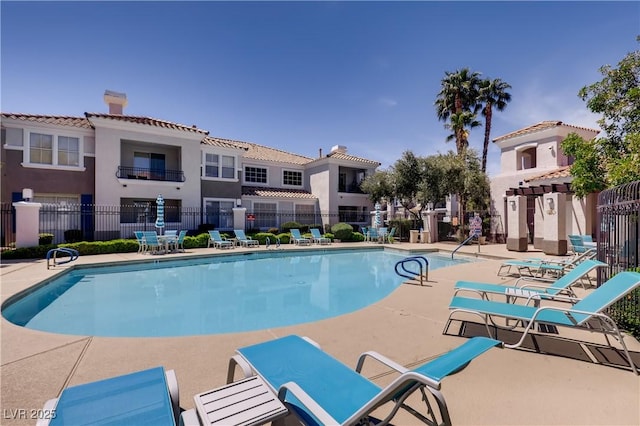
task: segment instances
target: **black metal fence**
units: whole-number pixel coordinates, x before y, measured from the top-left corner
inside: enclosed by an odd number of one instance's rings
[[[52,234],[54,244],[79,240],[90,241],[104,241],[122,238],[134,238],[134,231],[143,231],[156,230],[155,223],[157,218],[155,205],[147,203],[116,206],[109,206],[89,204],[55,204],[43,203],[40,212],[39,233]],[[313,213],[261,211],[247,210],[245,220],[245,230],[260,230],[265,231],[273,228],[282,229],[282,225],[288,222],[296,222],[302,225],[311,225],[334,224],[340,222],[351,223],[357,231],[362,226],[367,225],[371,218],[365,214],[346,211],[331,213]],[[238,227],[234,222],[234,213],[230,210],[208,211],[199,207],[164,206],[164,229],[187,230],[193,235],[205,229],[218,229],[224,231],[231,231]],[[0,207],[1,247],[10,247],[15,241],[15,210],[11,203],[1,203]],[[329,231],[328,225],[324,231]]]
[[[598,286],[616,273],[626,270],[636,270],[640,272],[640,261],[638,257],[640,250],[640,180],[604,191],[599,194],[597,210],[598,218],[597,245],[598,259],[609,264],[607,269],[598,273]],[[618,302],[611,309],[612,314],[616,312],[628,312],[635,313],[635,318],[640,318],[640,289]]]

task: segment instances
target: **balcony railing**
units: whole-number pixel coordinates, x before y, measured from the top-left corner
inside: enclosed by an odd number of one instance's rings
[[[129,179],[148,180],[157,181],[180,182],[184,182],[185,180],[184,174],[182,170],[171,170],[142,168],[136,167],[119,166],[116,176],[121,179]]]
[[[350,185],[338,185],[338,192],[343,193],[351,193],[364,194],[364,192],[363,192],[358,184],[352,184]]]

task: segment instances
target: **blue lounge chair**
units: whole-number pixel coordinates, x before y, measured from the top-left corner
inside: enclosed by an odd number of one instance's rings
[[[246,236],[244,230],[240,230],[236,229],[238,230],[234,230],[234,235],[235,233],[236,238],[241,246],[248,247],[255,246],[259,246],[259,241]]]
[[[516,272],[519,277],[523,277],[523,271],[528,275],[525,276],[543,278],[550,273],[560,276],[576,266],[581,262],[589,259],[593,259],[596,255],[596,251],[592,249],[575,255],[565,260],[534,258],[519,260],[508,260],[503,262],[500,266],[497,275],[500,276],[509,276],[515,273],[510,268],[516,268]]]
[[[380,237],[379,235],[378,228],[372,227],[369,228],[368,236],[367,240],[371,242],[373,241],[378,242]]]
[[[291,242],[292,242],[297,245],[309,245],[311,244],[311,240],[307,238],[302,237],[301,233],[300,233],[299,229],[290,229],[291,237]]]
[[[311,228],[310,231],[312,235],[312,242],[322,245],[325,244],[331,244],[331,239],[326,237],[324,237],[321,235],[319,230],[315,228]]]
[[[387,424],[400,408],[404,408],[421,420],[430,424],[438,423],[435,410],[427,397],[427,392],[436,400],[443,425],[451,423],[446,403],[440,390],[442,379],[463,369],[476,357],[493,347],[502,346],[502,342],[482,337],[471,339],[449,352],[412,370],[406,368],[375,352],[366,352],[360,356],[355,371],[320,349],[318,344],[307,338],[291,335],[285,337],[238,349],[237,354],[231,358],[229,365],[228,382],[233,382],[236,366],[240,366],[246,377],[256,374],[261,377],[293,413],[298,416],[303,424],[354,425],[367,418],[373,411],[388,403],[394,406],[381,424]],[[399,372],[399,376],[383,389],[360,373],[368,356]],[[407,397],[419,389],[428,407],[428,414],[424,415],[404,403]]]
[[[458,281],[454,287],[456,296],[459,292],[468,291],[479,293],[483,298],[488,299],[489,294],[505,295],[508,301],[518,297],[538,300],[541,298],[551,298],[556,295],[566,294],[571,297],[577,297],[570,287],[588,276],[588,274],[597,268],[607,266],[606,263],[595,260],[586,260],[556,280],[550,285],[542,285],[540,281],[523,278],[517,280],[514,286],[507,286],[494,284],[464,281]],[[518,285],[520,281],[528,281],[530,284]]]
[[[51,399],[45,403],[42,413],[56,413],[48,419],[39,419],[36,426],[57,425],[104,425],[108,424],[153,425],[176,425],[180,415],[178,384],[173,370],[166,371],[160,366],[151,369],[67,388],[62,393],[59,398]]]
[[[627,271],[619,273],[581,299],[566,299],[576,303],[570,307],[560,306],[559,304],[537,307],[480,299],[454,296],[449,307],[451,311],[444,330],[447,330],[454,314],[459,312],[472,314],[483,317],[489,336],[491,336],[489,322],[497,326],[492,318],[497,317],[509,320],[521,321],[526,325],[519,341],[514,344],[505,344],[505,347],[513,348],[521,345],[535,323],[567,327],[575,329],[585,329],[589,331],[598,331],[604,334],[608,345],[615,350],[608,338],[609,334],[620,342],[632,371],[639,374],[631,358],[619,329],[614,321],[605,314],[606,309],[614,303],[640,286],[640,273]]]
[[[219,249],[228,248],[233,248],[234,246],[233,242],[224,239],[218,231],[214,230],[210,230],[209,232],[208,249],[212,244],[216,248],[221,248]]]

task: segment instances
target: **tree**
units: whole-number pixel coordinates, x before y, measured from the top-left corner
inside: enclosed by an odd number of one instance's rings
[[[574,134],[570,135],[562,142],[561,147],[565,153],[576,158],[570,170],[573,177],[572,188],[580,198],[592,192],[640,179],[640,104],[640,51],[637,50],[626,55],[618,64],[617,68],[606,65],[599,69],[604,78],[600,81],[582,88],[577,95],[587,102],[587,106],[591,111],[603,115],[597,122],[606,135],[588,142]]]
[[[378,171],[372,175],[367,176],[362,182],[360,186],[361,190],[367,194],[368,194],[369,198],[372,203],[379,202],[385,199],[391,199],[395,197],[395,193],[392,174],[387,171]]]
[[[392,172],[394,176],[395,194],[395,199],[413,216],[415,220],[420,220],[420,212],[411,211],[415,207],[420,185],[424,178],[424,170],[420,160],[410,151],[405,151],[400,159],[396,161],[392,167]]]
[[[502,80],[498,78],[496,79],[488,79],[480,81],[478,102],[482,104],[482,113],[485,118],[485,130],[482,157],[482,164],[481,171],[486,172],[487,159],[491,128],[492,122],[493,108],[499,111],[503,111],[511,100],[511,95],[506,91],[512,87]]]
[[[471,72],[467,67],[453,72],[445,72],[445,76],[441,81],[441,89],[437,96],[435,103],[438,120],[446,122],[455,115],[458,122],[454,125],[453,123],[449,124],[449,128],[453,129],[456,143],[456,148],[458,155],[462,155],[468,146],[468,139],[464,136],[467,135],[459,125],[460,121],[466,121],[470,122],[474,121],[467,118],[462,119],[464,113],[470,113],[475,116],[477,112],[477,107],[478,89],[480,81],[480,74],[476,72]]]

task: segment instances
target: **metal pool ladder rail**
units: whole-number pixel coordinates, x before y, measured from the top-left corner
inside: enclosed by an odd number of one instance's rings
[[[453,260],[454,255],[456,251],[457,251],[469,241],[477,236],[475,233],[472,233],[469,237],[456,247],[451,254],[451,259]]]
[[[46,256],[47,264],[47,269],[51,268],[49,263],[50,259],[53,259],[53,266],[68,263],[75,260],[79,257],[79,253],[77,250],[69,248],[55,248],[48,251]],[[67,254],[70,258],[57,262],[57,256],[59,253]]]
[[[412,280],[419,277],[421,287],[423,284],[423,279],[428,281],[428,265],[429,263],[427,258],[423,256],[411,256],[403,259],[397,262],[395,266],[395,271],[398,275]],[[418,272],[406,269],[406,263],[417,263],[419,270],[419,274]],[[424,273],[422,272],[424,267]],[[401,269],[399,272],[399,267]]]

